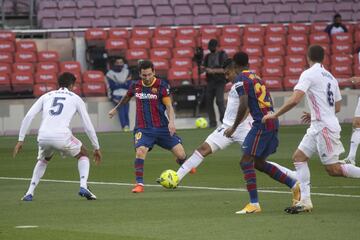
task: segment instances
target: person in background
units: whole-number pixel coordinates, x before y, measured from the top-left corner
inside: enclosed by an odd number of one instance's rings
[[[110,70],[106,74],[106,80],[108,92],[108,96],[115,106],[120,100],[124,96],[125,96],[130,85],[130,77],[129,70],[126,59],[123,57],[115,57],[110,60]],[[118,108],[118,114],[121,126],[124,131],[127,132],[130,130],[129,125],[129,105],[128,103]]]
[[[339,33],[348,32],[348,31],[345,25],[343,24],[342,23],[342,18],[340,14],[338,13],[334,15],[333,19],[333,23],[329,25],[325,28],[325,32],[329,34],[330,37],[333,34]]]

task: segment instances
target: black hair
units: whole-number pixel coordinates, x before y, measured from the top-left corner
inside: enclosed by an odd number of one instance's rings
[[[333,17],[334,22],[336,18],[341,18],[342,16],[338,13],[336,13]]]
[[[311,45],[308,50],[307,55],[311,61],[315,62],[320,63],[323,61],[325,52],[323,48],[319,45]]]
[[[239,51],[241,52],[237,52],[233,57],[233,60],[236,65],[240,67],[247,67],[249,63],[249,58],[247,53],[243,52]]]
[[[58,78],[58,83],[59,87],[65,87],[67,88],[75,83],[76,79],[75,75],[69,72],[65,72],[61,74]]]
[[[109,62],[110,66],[113,66],[117,60],[121,59],[122,61],[123,59],[124,64],[127,64],[127,61],[125,57],[123,56],[113,56],[109,58]]]
[[[208,43],[208,48],[214,47],[214,48],[218,46],[218,41],[215,39],[210,39],[210,41]]]
[[[223,69],[226,69],[231,67],[234,66],[234,63],[232,59],[230,58],[229,58],[225,60],[222,66]]]
[[[140,62],[138,66],[139,72],[142,70],[148,69],[151,68],[153,72],[154,70],[154,64],[149,60],[144,60]]]

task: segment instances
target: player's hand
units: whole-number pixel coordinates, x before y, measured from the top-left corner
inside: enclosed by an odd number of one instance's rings
[[[172,136],[175,134],[176,130],[174,123],[169,122],[168,127],[171,137]]]
[[[115,115],[117,110],[115,109],[117,108],[114,108],[110,110],[108,114],[109,116],[109,118],[111,118]]]
[[[276,119],[277,118],[275,114],[273,113],[269,113],[262,118],[262,123],[264,123],[268,120],[272,119]]]
[[[348,80],[350,81],[354,84],[360,83],[360,77],[352,77]]]
[[[94,150],[93,157],[94,155],[94,161],[96,165],[100,165],[102,159],[102,155],[100,149],[96,149],[98,150]]]
[[[224,136],[228,137],[229,138],[232,136],[236,129],[235,129],[232,127],[229,128],[224,131]]]
[[[304,111],[302,116],[301,118],[301,122],[305,124],[309,124],[311,121],[311,114],[307,112]]]
[[[18,141],[15,147],[14,146],[13,155],[14,159],[18,153],[22,148],[24,142],[22,141]]]

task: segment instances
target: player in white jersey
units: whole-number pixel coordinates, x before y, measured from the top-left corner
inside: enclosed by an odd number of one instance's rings
[[[310,68],[302,73],[292,95],[277,112],[264,116],[263,121],[269,119],[278,117],[295,107],[303,98],[305,94],[312,113],[305,113],[302,118],[305,123],[311,122],[310,126],[294,154],[293,159],[296,171],[298,181],[300,182],[301,196],[301,200],[293,207],[286,208],[285,211],[289,213],[310,212],[313,207],[310,196],[310,172],[308,166],[308,161],[314,153],[318,153],[322,163],[330,176],[339,176],[355,178],[360,178],[360,169],[351,164],[346,164],[339,160],[339,155],[345,151],[340,140],[340,134],[341,128],[338,120],[335,114],[340,111],[341,105],[341,96],[337,80],[321,65],[324,58],[324,49],[318,45],[312,45],[308,50],[307,57]]]
[[[351,138],[350,146],[350,150],[348,156],[344,159],[341,161],[355,165],[356,163],[355,159],[358,146],[360,143],[360,97],[359,97],[352,124],[353,130]],[[352,83],[359,83],[360,81],[360,77],[353,77],[349,79]]]
[[[32,106],[24,118],[22,122],[19,134],[18,142],[15,146],[13,156],[15,157],[22,147],[24,143],[24,139],[32,121],[36,114],[42,111],[42,121],[38,133],[37,142],[38,140],[38,154],[37,161],[28,190],[22,199],[24,201],[33,201],[34,191],[40,180],[44,174],[48,163],[52,157],[55,151],[57,151],[64,156],[70,156],[78,159],[78,168],[80,176],[80,188],[79,195],[90,200],[95,200],[96,196],[87,188],[87,181],[89,173],[90,163],[86,149],[78,139],[73,136],[70,127],[70,123],[75,113],[79,114],[82,120],[86,132],[91,142],[94,149],[94,159],[97,166],[101,161],[101,153],[97,137],[89,116],[86,109],[84,101],[77,95],[71,91],[74,86],[76,78],[72,73],[63,73],[58,79],[59,90],[49,92],[41,96]]]
[[[180,181],[193,169],[199,166],[205,157],[219,150],[223,150],[231,144],[236,142],[242,145],[244,140],[251,128],[253,119],[250,115],[239,125],[231,138],[224,136],[224,131],[234,124],[232,123],[235,121],[239,105],[239,98],[234,86],[232,86],[228,95],[227,104],[223,120],[223,124],[213,131],[208,137],[180,167],[177,172]],[[239,72],[232,60],[229,59],[224,62],[224,72],[227,80],[232,82],[239,73]],[[276,163],[265,161],[270,165],[276,166],[283,173],[294,179],[295,179],[295,172]],[[255,168],[267,174],[265,170],[259,165],[255,165]]]

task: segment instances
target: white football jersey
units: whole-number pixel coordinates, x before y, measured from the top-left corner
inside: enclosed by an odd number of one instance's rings
[[[304,71],[301,75],[298,83],[294,88],[294,90],[300,90],[305,92],[309,106],[311,110],[311,123],[310,128],[316,131],[320,131],[325,127],[334,132],[338,132],[342,130],[341,129],[338,119],[335,114],[335,103],[342,99],[339,87],[338,82],[331,73],[324,69],[322,65],[317,63],[310,68]]]
[[[235,88],[235,83],[231,88],[229,92],[228,97],[226,109],[224,114],[223,123],[229,126],[232,126],[236,118],[236,117],[240,103],[239,95],[238,94]],[[247,118],[238,126],[241,127],[243,127],[242,126],[253,122],[253,120],[249,113]]]
[[[38,139],[62,139],[67,138],[72,135],[70,127],[70,123],[75,113],[78,112],[82,120],[86,134],[87,134],[94,148],[95,149],[99,149],[99,145],[97,137],[86,108],[84,101],[79,96],[65,88],[60,88],[60,89],[46,93],[39,98],[32,106],[24,118],[21,125],[19,136],[19,141],[23,141],[32,121],[36,114],[42,111],[42,119],[38,134]]]

